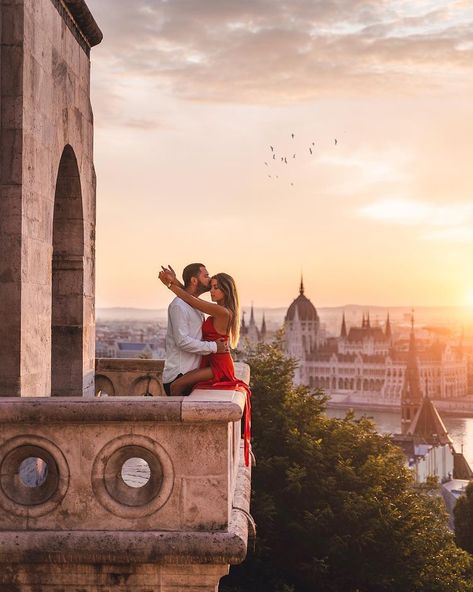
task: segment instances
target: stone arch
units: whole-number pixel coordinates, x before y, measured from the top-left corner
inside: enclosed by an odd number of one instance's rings
[[[157,378],[150,375],[141,376],[134,380],[130,388],[130,396],[160,396],[165,395],[164,390]]]
[[[59,396],[81,396],[83,384],[83,316],[84,286],[84,223],[81,186],[79,170],[74,150],[70,145],[66,145],[61,156],[57,176],[54,201],[52,252],[52,324],[51,383],[51,394]]]
[[[96,397],[99,393],[103,395],[115,396],[115,388],[112,381],[106,376],[98,374],[95,378],[95,391]]]

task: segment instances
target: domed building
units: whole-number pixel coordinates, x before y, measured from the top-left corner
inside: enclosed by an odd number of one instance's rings
[[[384,329],[377,324],[371,325],[369,312],[363,314],[361,326],[347,327],[344,312],[342,316],[340,333],[336,336],[328,336],[315,307],[305,295],[303,280],[301,279],[299,294],[289,307],[284,320],[285,350],[289,356],[296,359],[298,363],[294,378],[296,384],[303,384],[316,389],[320,388],[328,395],[348,395],[358,397],[369,403],[393,405],[400,405],[407,360],[407,348],[401,339],[395,340],[388,313]],[[418,352],[421,387],[424,395],[427,390],[433,399],[446,399],[467,396],[467,363],[464,355],[450,344],[439,344],[431,343]]]
[[[325,342],[325,336],[321,329],[319,316],[315,307],[309,299],[304,295],[304,288],[303,279],[301,278],[299,292],[299,296],[292,302],[287,311],[284,323],[285,347],[287,354],[301,361],[310,357]],[[300,367],[296,371],[295,379],[297,383],[301,383],[301,378]]]

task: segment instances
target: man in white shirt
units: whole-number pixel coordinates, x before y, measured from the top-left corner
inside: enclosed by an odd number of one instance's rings
[[[201,356],[213,353],[222,353],[226,351],[228,346],[223,339],[211,342],[202,341],[202,324],[204,320],[204,315],[186,303],[177,296],[170,304],[168,308],[168,322],[166,338],[166,358],[163,373],[163,385],[166,393],[169,397],[171,383],[183,374],[199,367]],[[210,286],[210,276],[204,264],[194,263],[185,267],[183,271],[184,289],[190,294],[197,297],[209,290]]]

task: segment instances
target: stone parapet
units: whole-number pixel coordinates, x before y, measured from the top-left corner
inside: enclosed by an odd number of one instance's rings
[[[246,397],[239,391],[200,391],[188,397],[40,398],[0,398],[0,589],[6,589],[14,583],[18,592],[56,592],[61,586],[70,591],[155,590],[216,590],[220,578],[228,572],[228,566],[243,561],[247,549],[250,488],[250,468],[244,465],[240,432]],[[128,462],[145,464],[147,470],[140,483],[130,479],[125,466]]]
[[[197,391],[189,397],[136,398],[24,398],[0,400],[0,530],[103,530],[220,531],[228,528],[235,484],[240,442],[240,421],[244,407],[244,394],[238,391]],[[37,486],[22,482],[21,468],[24,459],[35,459],[36,464],[47,465],[47,475],[43,484]],[[149,475],[148,481],[141,487],[127,485],[123,479],[123,465],[130,459],[140,459],[139,463]]]

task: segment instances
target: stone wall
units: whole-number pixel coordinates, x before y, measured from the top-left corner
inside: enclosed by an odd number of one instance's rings
[[[230,564],[242,561],[246,553],[250,488],[250,469],[243,464],[240,433],[240,422],[244,406],[244,395],[237,391],[196,391],[189,397],[135,398],[0,398],[0,590],[15,584],[17,592],[47,591],[146,590],[214,590]],[[142,459],[150,470],[141,484],[131,484],[124,472],[128,459]],[[23,470],[27,460],[39,469],[36,482]]]

